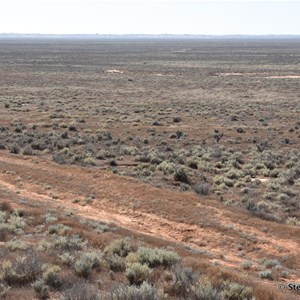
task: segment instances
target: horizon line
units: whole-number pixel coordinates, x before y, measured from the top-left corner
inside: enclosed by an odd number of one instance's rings
[[[265,34],[240,34],[236,33],[222,34],[191,34],[187,33],[183,34],[163,33],[156,33],[158,34],[152,33],[124,33],[121,34],[117,33],[17,33],[13,32],[9,33],[4,32],[0,32],[0,36],[56,36],[150,36],[148,37],[155,36],[167,36],[174,37],[178,36],[182,37],[186,36],[197,37],[226,37],[231,36],[252,37],[274,37],[278,36],[293,37],[300,37],[300,34],[279,33],[273,34],[275,33]]]

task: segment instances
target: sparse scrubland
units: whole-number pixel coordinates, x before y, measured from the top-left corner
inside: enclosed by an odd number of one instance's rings
[[[159,41],[155,40],[133,41],[40,40],[0,40],[0,299],[101,299],[124,300],[138,299],[245,300],[297,299],[300,291],[278,290],[280,283],[300,283],[299,243],[300,239],[300,75],[298,65],[300,40],[197,40]]]

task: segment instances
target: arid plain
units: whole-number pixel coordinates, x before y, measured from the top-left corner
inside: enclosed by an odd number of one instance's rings
[[[300,39],[185,39],[81,39],[4,39],[0,41],[0,298],[7,299],[165,299],[238,300],[299,299],[300,291],[290,289],[289,284],[300,285],[300,195]]]

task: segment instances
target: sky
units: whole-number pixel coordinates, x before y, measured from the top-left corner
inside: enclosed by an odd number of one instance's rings
[[[266,1],[252,0],[239,0],[231,1],[221,0],[217,1],[185,0],[137,0],[133,1],[123,0],[30,0],[0,0],[0,33],[31,33],[54,34],[177,34],[224,35],[232,34],[255,35],[284,34],[300,35],[300,1],[280,1],[270,0]]]

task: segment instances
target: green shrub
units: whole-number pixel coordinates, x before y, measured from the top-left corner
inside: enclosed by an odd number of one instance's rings
[[[7,223],[13,227],[15,233],[22,233],[24,228],[26,227],[26,223],[23,217],[19,217],[21,216],[11,214],[8,220],[7,219]]]
[[[242,175],[240,172],[234,169],[229,170],[226,174],[226,177],[230,179],[237,179],[241,177]]]
[[[0,241],[5,241],[8,234],[14,233],[15,228],[11,225],[3,223],[0,223]]]
[[[240,266],[245,270],[249,270],[252,266],[252,262],[250,261],[245,261],[241,263]]]
[[[35,281],[32,285],[32,286],[35,291],[38,298],[39,299],[48,299],[49,297],[49,286],[45,284],[45,283],[42,279]]]
[[[54,216],[50,214],[52,213],[48,213],[43,216],[43,217],[46,223],[54,222],[57,221],[57,218]]]
[[[28,145],[26,146],[25,147],[22,151],[22,154],[25,155],[33,155],[33,151],[31,147],[31,146]]]
[[[95,166],[96,164],[96,160],[93,158],[89,156],[83,159],[83,163],[86,164]]]
[[[139,153],[139,151],[137,147],[125,146],[123,146],[120,151],[120,152],[122,155],[137,156]]]
[[[9,147],[10,153],[14,154],[18,154],[20,151],[20,150],[19,146],[15,143],[11,145],[9,145],[8,149]]]
[[[174,174],[174,180],[177,181],[189,184],[189,180],[188,176],[186,172],[183,168],[179,168],[181,169],[176,170]]]
[[[228,187],[233,187],[235,182],[235,181],[229,178],[225,177],[224,180],[225,185]]]
[[[226,282],[224,287],[223,290],[224,295],[226,299],[231,300],[249,300],[253,299],[252,289],[243,285],[241,285],[237,283],[230,282]]]
[[[101,233],[109,231],[110,227],[107,224],[95,221],[89,221],[88,224],[90,226],[98,233]]]
[[[261,264],[263,268],[267,268],[267,269],[276,267],[277,268],[281,266],[281,263],[276,259],[264,259],[260,261]]]
[[[288,217],[286,221],[286,224],[290,225],[299,226],[300,226],[300,220],[298,218],[294,217]]]
[[[197,281],[197,277],[190,268],[185,268],[177,267],[174,269],[173,280],[171,290],[172,294],[182,297],[186,300],[191,293],[192,293],[194,285],[195,285]]]
[[[5,211],[1,211],[0,209],[0,224],[5,223],[7,219],[7,213]]]
[[[48,242],[44,239],[38,242],[37,250],[40,251],[46,251],[50,249],[52,245],[53,244]]]
[[[45,283],[47,285],[55,289],[59,289],[62,284],[62,280],[59,274],[59,273],[61,270],[61,268],[59,266],[55,265],[47,265],[45,266],[44,267],[44,271],[42,275],[43,280]]]
[[[90,263],[93,269],[99,269],[100,267],[101,260],[102,258],[102,254],[97,252],[93,252],[95,251],[91,252],[88,252],[83,254],[82,259]]]
[[[197,184],[194,188],[195,192],[200,195],[208,195],[209,193],[209,189],[210,187],[208,183],[200,183],[202,184]]]
[[[103,298],[98,294],[97,289],[90,284],[85,282],[83,283],[75,284],[69,289],[65,291],[63,295],[62,300],[102,300]]]
[[[117,272],[126,270],[125,269],[125,263],[124,258],[119,256],[115,254],[111,254],[111,253],[106,256],[106,260],[111,270]]]
[[[7,260],[2,262],[0,273],[0,280],[6,282],[9,286],[16,285],[24,285],[29,283],[35,280],[40,274],[42,270],[42,262],[39,258],[35,253],[28,253],[28,256],[20,257],[13,263]]]
[[[70,254],[71,253],[65,252],[67,253],[64,253],[58,256],[59,258],[62,262],[64,264],[68,266],[70,266],[74,263],[75,259],[75,256]]]
[[[21,250],[25,250],[29,248],[29,244],[24,242],[20,240],[12,240],[8,242],[5,245],[5,247],[12,251]]]
[[[146,247],[141,247],[137,250],[136,254],[138,262],[149,265],[151,267],[155,267],[161,265],[165,266],[166,267],[176,264],[180,259],[180,258],[177,254],[177,253],[163,249],[154,249]]]
[[[172,174],[174,173],[176,169],[176,165],[174,163],[166,161],[163,161],[163,162],[159,164],[157,168],[165,174]]]
[[[140,284],[148,279],[150,272],[148,265],[139,263],[140,262],[134,262],[126,267],[126,275],[130,283],[131,284],[140,285]]]
[[[10,214],[13,210],[10,203],[6,201],[1,201],[0,204],[0,210],[1,212],[5,212]]]
[[[111,299],[114,300],[162,300],[164,297],[163,291],[157,289],[146,282],[144,282],[139,286],[120,286],[115,289],[112,293],[112,295]]]
[[[0,299],[6,299],[7,292],[11,289],[11,287],[5,284],[1,283],[0,284]]]
[[[267,270],[259,272],[259,277],[262,279],[266,279],[271,280],[275,279],[273,278],[273,274],[271,270]]]
[[[190,298],[196,300],[225,300],[225,299],[222,293],[217,290],[210,285],[197,284],[195,287],[193,287]]]
[[[213,179],[214,184],[218,185],[222,185],[220,184],[224,183],[224,177],[222,176],[215,176]]]
[[[186,162],[187,166],[193,169],[198,169],[198,158],[196,157],[192,157],[188,158]]]
[[[80,259],[81,260],[76,261],[75,266],[75,270],[78,276],[86,278],[89,277],[90,274],[93,269],[99,269],[100,267],[101,260],[101,256],[99,253],[95,252],[86,252],[88,253],[84,253]]]
[[[70,252],[71,251],[77,250],[81,250],[87,245],[87,241],[83,241],[78,235],[71,235],[71,236],[64,237],[66,236],[58,236],[56,240],[54,240],[54,245],[56,248],[60,248],[62,250]]]
[[[123,238],[125,239],[121,239],[113,241],[110,245],[106,247],[104,251],[106,255],[107,254],[115,254],[121,257],[126,257],[130,252],[134,251],[134,247],[132,243],[129,238]]]
[[[79,259],[81,260],[76,261],[74,266],[75,268],[76,274],[81,277],[88,278],[89,276],[92,271],[92,264],[89,262],[83,259]]]
[[[67,233],[70,229],[70,227],[63,224],[53,224],[48,227],[48,233],[51,234],[56,234],[63,235]]]

